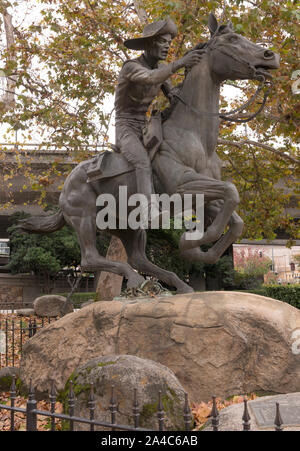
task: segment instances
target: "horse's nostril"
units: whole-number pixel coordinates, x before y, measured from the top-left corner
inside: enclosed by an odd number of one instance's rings
[[[264,58],[265,58],[269,59],[274,57],[274,52],[270,50],[266,50],[264,53]]]

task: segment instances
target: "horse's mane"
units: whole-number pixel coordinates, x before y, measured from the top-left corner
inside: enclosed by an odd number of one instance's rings
[[[227,24],[225,24],[220,26],[217,32],[213,35],[211,39],[205,42],[201,42],[199,43],[191,49],[187,51],[184,55],[186,55],[192,51],[197,50],[203,49],[204,48],[216,37],[221,34],[224,34],[235,31]],[[162,111],[162,118],[163,122],[167,120],[171,115],[176,105],[178,104],[179,100],[178,98],[174,97],[170,105]],[[179,90],[177,91],[180,97],[180,95],[182,90],[188,74],[189,70],[186,69],[185,72],[183,81],[174,87],[174,89]]]
[[[162,120],[163,122],[167,120],[169,118],[173,111],[179,101],[178,97],[173,97],[171,104],[166,108],[162,111]],[[172,89],[176,90],[178,95],[180,96],[189,71],[186,68],[183,81],[177,85]],[[192,51],[204,48],[205,47],[207,43],[206,42],[203,42],[199,43],[194,47],[190,50],[189,50],[183,55],[186,55]]]

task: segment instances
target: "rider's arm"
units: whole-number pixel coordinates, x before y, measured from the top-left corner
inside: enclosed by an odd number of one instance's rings
[[[195,50],[190,52],[186,55],[170,64],[162,65],[155,69],[150,69],[143,66],[136,61],[129,61],[124,64],[122,71],[122,76],[126,78],[130,81],[142,84],[154,85],[161,84],[166,80],[174,73],[178,70],[183,67],[191,67],[199,63],[203,55],[204,51],[202,50]]]
[[[180,64],[173,63],[165,65],[161,65],[156,69],[148,69],[133,61],[129,61],[123,68],[123,76],[132,82],[144,84],[154,85],[165,82],[172,74],[181,67],[176,67]]]

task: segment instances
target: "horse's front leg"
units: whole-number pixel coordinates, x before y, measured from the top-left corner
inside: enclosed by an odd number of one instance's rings
[[[204,234],[203,237],[199,238],[199,231],[184,233],[180,240],[179,247],[181,251],[185,251],[196,248],[204,244],[215,242],[220,238],[229,222],[232,215],[239,202],[239,195],[235,186],[231,183],[218,180],[203,176],[198,174],[192,173],[190,175],[190,179],[183,183],[178,188],[178,192],[182,194],[191,194],[195,195],[200,194],[204,194],[204,199],[205,203],[216,200],[223,200],[223,204],[221,208],[217,210],[216,214],[211,225],[207,229]],[[184,176],[188,179],[188,173]],[[195,239],[192,238],[194,234]]]
[[[229,227],[228,231],[206,252],[202,251],[200,247],[196,247],[192,249],[185,250],[181,250],[181,254],[184,259],[191,261],[200,261],[207,264],[213,264],[217,262],[222,256],[228,247],[236,241],[240,236],[242,234],[244,223],[243,221],[235,211],[230,220]],[[182,240],[186,239],[182,236]]]

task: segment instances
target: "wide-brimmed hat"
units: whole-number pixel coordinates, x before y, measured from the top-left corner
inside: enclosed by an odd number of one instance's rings
[[[164,34],[171,34],[172,38],[176,36],[178,32],[175,24],[172,19],[168,17],[167,19],[162,20],[151,23],[146,25],[143,31],[142,37],[126,40],[123,44],[128,48],[134,50],[145,50],[145,44],[147,40],[156,36]]]

